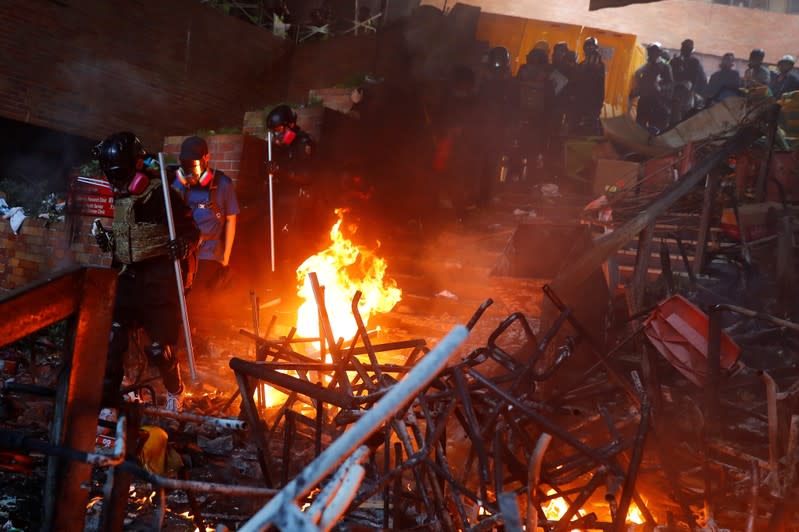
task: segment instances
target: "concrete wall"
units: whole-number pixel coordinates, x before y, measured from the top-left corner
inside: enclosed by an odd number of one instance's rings
[[[114,130],[132,130],[156,150],[165,136],[173,133],[240,125],[244,111],[258,107],[286,91],[275,71],[285,56],[287,42],[273,37],[268,31],[225,16],[195,0],[71,0],[64,2],[37,0],[5,0],[0,3],[0,116],[98,140]]]

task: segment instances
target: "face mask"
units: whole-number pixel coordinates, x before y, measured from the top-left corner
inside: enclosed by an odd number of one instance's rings
[[[277,134],[276,137],[278,143],[285,145],[290,145],[296,137],[296,132],[291,129],[287,129],[281,134]]]
[[[137,172],[133,178],[128,186],[128,190],[131,194],[136,195],[143,193],[149,184],[149,178],[145,174],[141,172]]]

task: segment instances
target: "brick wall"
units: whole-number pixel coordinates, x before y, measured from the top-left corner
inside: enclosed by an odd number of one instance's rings
[[[25,219],[16,236],[12,231],[8,221],[0,219],[0,295],[28,283],[42,279],[55,272],[75,265],[92,266],[110,266],[110,255],[99,250],[91,231],[92,217],[77,217],[71,227],[64,221],[57,221],[48,224],[46,220],[29,217]],[[112,221],[108,219],[103,225],[110,227]]]
[[[66,2],[19,0],[0,1],[0,116],[98,140],[113,131],[131,130],[139,134],[146,146],[157,147],[168,134],[240,125],[244,111],[261,106],[285,93],[281,75],[288,42],[273,37],[269,31],[226,16],[196,0],[137,0],[77,0]]]

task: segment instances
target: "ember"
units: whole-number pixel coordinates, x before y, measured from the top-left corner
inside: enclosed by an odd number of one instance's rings
[[[567,512],[569,508],[569,503],[562,497],[557,497],[552,499],[547,503],[542,506],[542,510],[548,519],[554,521],[559,521]],[[581,509],[573,520],[577,520],[585,514]],[[547,496],[555,495],[556,491],[551,489],[547,492]]]

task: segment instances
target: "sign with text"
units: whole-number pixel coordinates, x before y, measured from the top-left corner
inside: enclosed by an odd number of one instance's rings
[[[71,181],[68,202],[70,212],[74,214],[92,216],[113,218],[114,213],[114,203],[113,190],[111,186],[107,181],[100,179],[81,176],[77,176]]]

